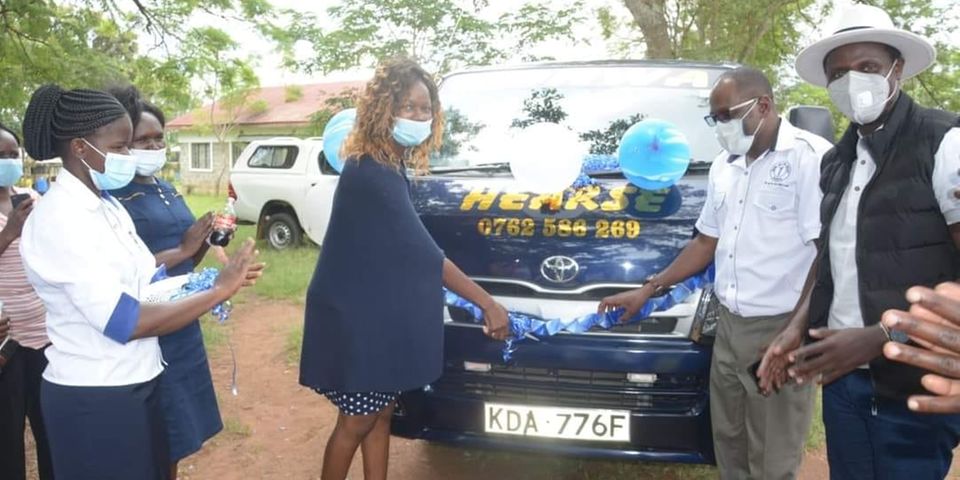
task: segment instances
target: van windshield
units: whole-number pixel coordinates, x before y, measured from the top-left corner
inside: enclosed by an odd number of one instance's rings
[[[447,122],[442,149],[431,158],[431,168],[441,170],[449,168],[468,167],[490,163],[502,164],[506,159],[502,152],[508,137],[523,127],[539,122],[559,123],[572,128],[589,147],[591,156],[614,157],[620,137],[629,126],[644,118],[655,118],[675,123],[688,138],[694,162],[710,162],[721,150],[712,130],[702,119],[709,112],[709,91],[724,67],[653,66],[638,64],[634,65],[552,66],[462,73],[449,76],[441,83],[440,94]]]

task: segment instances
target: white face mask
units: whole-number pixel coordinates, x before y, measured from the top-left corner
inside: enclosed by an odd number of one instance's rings
[[[828,85],[828,90],[831,100],[838,109],[853,122],[860,125],[870,124],[878,119],[883,112],[887,103],[896,93],[897,89],[891,91],[888,80],[896,65],[896,62],[885,75],[873,74],[851,71]]]
[[[733,107],[731,110],[744,107],[749,101],[753,103],[749,109],[739,118],[732,118],[726,122],[717,122],[715,129],[715,134],[722,148],[730,154],[739,156],[746,155],[754,143],[755,136],[763,124],[763,119],[758,125],[756,129],[749,135],[745,134],[743,124],[744,120],[759,102],[759,98],[758,97]]]
[[[166,158],[166,148],[156,150],[130,149],[130,154],[134,156],[137,162],[136,171],[137,175],[148,177],[153,176],[165,166]]]

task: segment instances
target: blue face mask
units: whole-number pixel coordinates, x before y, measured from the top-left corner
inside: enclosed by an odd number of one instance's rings
[[[424,142],[432,133],[432,120],[422,121],[417,121],[401,118],[396,118],[393,133],[393,137],[396,142],[402,146],[409,148],[418,146]]]
[[[137,162],[135,157],[131,155],[126,155],[109,152],[105,154],[98,149],[85,139],[83,139],[84,142],[102,156],[104,157],[104,172],[100,172],[92,168],[82,158],[81,160],[89,169],[93,182],[98,189],[107,191],[122,188],[129,184],[135,176],[137,166]]]
[[[0,159],[0,187],[9,187],[14,185],[23,175],[23,163],[21,158],[14,158],[12,159]]]

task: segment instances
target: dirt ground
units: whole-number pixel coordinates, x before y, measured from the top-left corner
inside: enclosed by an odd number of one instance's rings
[[[336,409],[322,397],[297,384],[297,366],[289,364],[284,348],[288,332],[302,321],[302,307],[280,302],[254,302],[242,306],[235,311],[230,335],[238,356],[239,368],[239,395],[235,397],[229,392],[231,364],[228,348],[219,348],[212,356],[212,367],[226,429],[199,453],[181,464],[183,479],[319,479],[324,444],[336,420]],[[687,470],[669,466],[640,466],[628,463],[583,461],[534,455],[515,455],[482,451],[471,451],[394,437],[391,445],[390,478],[400,480],[443,479],[519,479],[692,478],[713,477],[708,469]],[[827,477],[825,456],[820,451],[807,456],[802,479],[818,479]],[[351,470],[350,479],[362,479],[361,459],[358,455]]]
[[[185,480],[278,479],[319,479],[324,445],[336,418],[336,409],[320,396],[298,385],[296,366],[290,364],[286,351],[291,330],[302,321],[302,307],[288,302],[254,300],[237,307],[229,323],[228,334],[237,354],[239,367],[239,396],[230,393],[231,352],[225,343],[211,351],[211,364],[226,430],[208,442],[201,452],[181,462],[180,477]],[[391,444],[390,478],[398,480],[490,480],[652,479],[715,478],[713,470],[707,467],[694,468],[621,462],[592,461],[536,455],[524,455],[461,449],[396,438]],[[804,480],[829,478],[823,449],[806,454],[800,476]],[[363,479],[359,453],[348,477],[356,480]]]

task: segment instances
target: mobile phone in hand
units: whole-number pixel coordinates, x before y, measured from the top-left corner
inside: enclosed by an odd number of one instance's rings
[[[19,347],[19,343],[7,335],[1,343],[0,341],[0,373],[2,373],[2,369],[13,355]]]
[[[748,367],[748,371],[755,383],[758,389],[758,391],[761,390],[760,385],[760,379],[758,375],[758,371],[762,361],[762,359],[756,362]]]
[[[30,198],[30,194],[26,193],[21,194],[16,194],[11,196],[11,200],[12,206],[15,210],[23,201],[25,201]]]

